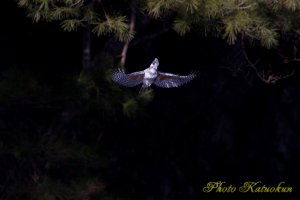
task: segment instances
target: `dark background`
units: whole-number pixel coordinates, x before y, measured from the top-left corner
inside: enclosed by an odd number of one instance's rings
[[[37,174],[41,182],[51,179],[62,183],[62,187],[70,187],[72,180],[80,180],[91,176],[106,187],[87,194],[92,199],[118,198],[125,199],[187,199],[274,199],[274,194],[229,194],[203,193],[202,188],[210,181],[225,181],[229,184],[239,186],[246,181],[261,181],[265,185],[277,186],[279,182],[286,181],[284,185],[293,187],[293,194],[278,194],[283,199],[299,199],[300,162],[299,107],[299,63],[293,63],[287,67],[293,68],[295,74],[274,84],[264,84],[246,64],[238,45],[228,46],[224,40],[191,33],[181,37],[171,30],[150,39],[145,39],[129,48],[126,69],[130,72],[141,70],[147,67],[156,56],[160,61],[160,70],[173,73],[185,74],[195,70],[200,72],[199,78],[184,86],[174,89],[153,88],[154,98],[140,109],[137,115],[130,117],[125,116],[120,105],[116,105],[113,111],[93,107],[93,100],[80,100],[81,93],[67,81],[80,74],[82,41],[81,32],[69,33],[62,31],[57,23],[43,23],[33,24],[22,9],[17,8],[14,2],[6,1],[1,8],[0,56],[0,82],[2,90],[0,100],[0,199],[38,199],[33,194],[38,193],[34,181],[33,174]],[[284,64],[271,52],[252,47],[248,49],[251,57],[262,56],[266,62],[279,66]],[[109,37],[98,38],[93,36],[93,58],[100,52],[111,51]],[[156,31],[162,28],[160,23],[155,21],[136,36],[135,41],[144,36],[147,31]],[[30,84],[22,84],[23,76],[25,81],[32,80],[44,92],[30,93]],[[129,89],[121,88],[133,95],[138,95],[138,88]],[[61,150],[51,150],[51,144],[61,143]],[[88,153],[80,157],[84,145],[93,156],[90,158]],[[110,83],[97,82],[104,88]],[[65,146],[70,146],[71,151],[65,151]],[[58,152],[66,157],[54,156]],[[17,185],[24,186],[26,190],[19,189]],[[104,96],[106,90],[99,91]],[[236,65],[241,65],[238,71]]]

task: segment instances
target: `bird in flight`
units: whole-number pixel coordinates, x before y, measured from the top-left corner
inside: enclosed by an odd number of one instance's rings
[[[153,84],[156,86],[164,88],[169,88],[178,87],[196,78],[197,74],[198,73],[191,73],[188,75],[184,76],[170,73],[166,73],[158,71],[159,62],[157,58],[156,57],[150,65],[150,67],[142,71],[135,72],[127,74],[126,75],[124,71],[120,69],[119,69],[112,74],[112,80],[117,83],[124,86],[129,87],[133,87],[142,84],[140,91],[141,92],[145,91],[148,88]]]

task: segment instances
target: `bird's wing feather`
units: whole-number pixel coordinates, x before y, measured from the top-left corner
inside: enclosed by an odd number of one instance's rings
[[[197,73],[192,73],[188,75],[184,76],[174,74],[170,73],[159,72],[158,75],[158,76],[155,80],[153,84],[160,87],[167,88],[178,87],[186,83],[187,83],[192,80],[197,76]]]
[[[129,87],[133,87],[137,85],[142,83],[143,81],[144,76],[144,72],[143,71],[135,72],[129,74],[125,74],[123,70],[119,69],[113,73],[112,76],[112,80],[117,83],[124,86]]]

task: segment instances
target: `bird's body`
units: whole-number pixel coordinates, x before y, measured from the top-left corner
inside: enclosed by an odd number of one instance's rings
[[[148,68],[143,71],[144,73],[143,83],[142,87],[140,91],[142,92],[145,89],[151,86],[153,82],[154,82],[158,75],[158,73],[157,68],[159,64],[158,59],[155,59],[152,63],[149,68]]]
[[[150,67],[142,71],[130,73],[131,74],[125,74],[123,70],[118,70],[112,74],[112,80],[117,83],[121,85],[129,87],[133,87],[139,84],[143,84],[142,85],[140,92],[142,92],[153,84],[159,87],[168,88],[177,87],[182,85],[194,79],[197,75],[196,73],[192,73],[186,76],[182,76],[174,74],[161,72],[157,70],[159,65],[159,61],[156,57],[151,64]]]

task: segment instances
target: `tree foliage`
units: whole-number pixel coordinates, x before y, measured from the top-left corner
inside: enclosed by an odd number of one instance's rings
[[[121,13],[118,14],[114,12],[109,13],[105,11],[104,5],[99,1],[69,0],[18,0],[18,6],[27,8],[28,12],[28,16],[32,18],[34,22],[45,21],[60,21],[63,30],[68,31],[74,31],[83,26],[87,23],[93,25],[93,30],[98,36],[102,35],[113,34],[121,41],[125,41],[132,38],[133,36],[129,31],[129,27],[127,21],[127,17]]]
[[[145,2],[136,1],[140,11],[156,18],[162,18],[166,17],[172,21],[174,30],[182,36],[188,32],[196,30],[201,32],[225,38],[229,44],[234,44],[238,38],[248,39],[250,41],[258,41],[264,47],[269,48],[277,46],[281,35],[287,33],[298,34],[300,25],[299,20],[299,16],[300,4],[298,0],[201,0],[189,0],[185,1],[179,0],[148,0]],[[18,0],[19,6],[28,8],[28,14],[33,20],[37,22],[41,20],[51,21],[56,20],[61,21],[61,25],[64,30],[70,31],[75,30],[87,23],[91,23],[94,27],[92,31],[98,35],[114,34],[120,41],[124,41],[132,39],[134,33],[129,31],[129,23],[127,14],[123,12],[116,6],[108,12],[104,8],[110,2],[106,1],[62,0]]]
[[[163,16],[168,12],[172,12],[176,14],[176,18],[173,24],[174,30],[183,35],[188,32],[196,29],[208,34],[208,33],[225,38],[229,44],[234,44],[238,38],[243,38],[252,41],[259,41],[262,46],[268,48],[275,47],[278,43],[280,35],[289,32],[294,33],[298,35],[299,29],[299,14],[300,4],[298,0],[271,0],[267,1],[259,0],[205,0],[201,1],[195,0],[184,1],[174,0],[168,0],[162,1],[156,0],[152,0],[147,3],[149,13],[154,17],[159,17]]]

